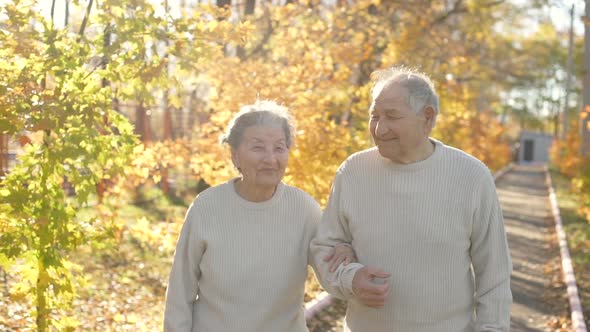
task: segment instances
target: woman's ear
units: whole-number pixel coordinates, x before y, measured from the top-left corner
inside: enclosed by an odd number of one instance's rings
[[[235,168],[239,170],[240,169],[239,160],[239,159],[236,152],[235,153],[234,149],[231,149],[231,156],[232,162]]]

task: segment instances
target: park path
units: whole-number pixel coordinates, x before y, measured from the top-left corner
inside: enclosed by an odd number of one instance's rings
[[[530,166],[516,165],[497,179],[496,184],[503,212],[508,240],[513,262],[513,271],[511,281],[513,296],[513,303],[511,315],[511,332],[546,331],[569,331],[569,309],[566,289],[562,281],[560,266],[560,255],[555,232],[555,228],[546,180],[546,169],[542,166]],[[346,304],[341,301],[334,301],[332,305],[324,310],[309,322],[310,332],[318,332],[341,331],[342,322]]]
[[[560,256],[555,233],[555,226],[550,203],[548,187],[546,183],[546,170],[541,166],[528,166],[516,165],[496,182],[497,189],[501,202],[509,245],[513,261],[513,271],[511,281],[513,300],[511,319],[511,331],[554,331],[559,329],[563,323],[567,323],[569,314],[566,289],[561,281]]]

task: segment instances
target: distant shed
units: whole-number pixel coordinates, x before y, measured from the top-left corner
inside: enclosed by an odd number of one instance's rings
[[[549,150],[553,140],[553,136],[545,133],[522,131],[520,137],[520,142],[518,154],[518,163],[547,163],[549,159]]]

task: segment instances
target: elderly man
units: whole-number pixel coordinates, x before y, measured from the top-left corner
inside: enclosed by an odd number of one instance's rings
[[[311,244],[311,250],[320,269],[319,281],[334,296],[348,300],[345,331],[364,332],[378,331],[423,332],[508,331],[511,301],[510,276],[512,266],[500,207],[493,178],[486,166],[474,157],[429,137],[439,112],[438,99],[431,80],[425,75],[406,68],[394,68],[379,72],[372,94],[373,100],[370,110],[370,132],[376,147],[353,154],[340,167],[335,177],[329,201],[316,237]],[[337,243],[348,243],[356,252],[358,263],[341,264],[333,269],[323,259]]]

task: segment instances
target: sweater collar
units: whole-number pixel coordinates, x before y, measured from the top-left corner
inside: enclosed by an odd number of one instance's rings
[[[381,161],[388,169],[392,169],[397,171],[412,172],[418,171],[424,169],[429,168],[436,164],[438,160],[439,160],[443,153],[444,144],[441,142],[433,138],[428,138],[434,145],[434,150],[432,154],[427,158],[423,160],[414,163],[408,164],[404,164],[396,163],[390,160],[379,155]]]
[[[239,178],[234,178],[225,183],[227,193],[229,197],[230,197],[244,207],[250,209],[264,209],[270,207],[275,204],[279,201],[283,194],[285,185],[282,181],[278,184],[275,192],[272,197],[268,200],[261,202],[252,202],[245,199],[240,196],[236,191],[234,182]]]

